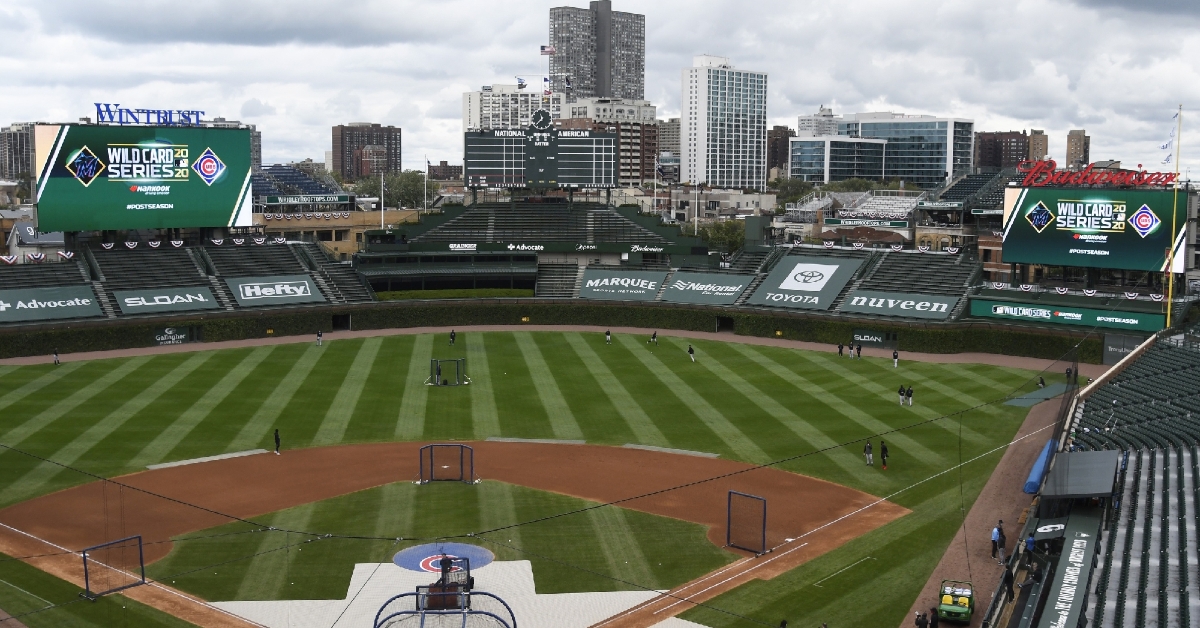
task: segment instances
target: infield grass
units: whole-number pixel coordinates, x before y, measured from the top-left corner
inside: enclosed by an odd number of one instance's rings
[[[71,364],[27,366],[0,372],[0,442],[107,476],[141,470],[148,464],[272,446],[271,431],[279,427],[285,448],[370,441],[468,439],[489,437],[580,438],[594,444],[640,443],[706,452],[757,463],[787,459],[778,466],[882,496],[915,484],[959,462],[977,455],[1010,440],[1028,409],[995,404],[937,421],[931,420],[1034,387],[1031,372],[980,365],[942,364],[839,358],[835,354],[661,337],[657,346],[619,333],[608,346],[601,333],[517,332],[460,333],[454,347],[445,336],[401,336],[203,352]],[[897,625],[946,547],[961,517],[958,472],[919,485],[893,498],[914,513],[770,582],[754,582],[718,599],[715,604],[777,624],[781,618],[846,625]],[[166,575],[261,551],[268,552],[209,578],[198,571],[177,584],[219,600],[344,596],[350,563],[387,561],[392,549],[368,544],[322,551],[321,541],[280,559],[272,549],[283,545],[274,533],[248,533],[221,541],[184,541],[151,572]],[[403,536],[426,535],[432,511],[443,528],[469,530],[577,507],[579,500],[493,483],[476,486],[473,509],[458,511],[439,501],[418,507],[431,493],[412,495],[411,515],[380,504],[403,503],[410,489],[401,483],[271,515],[288,519],[294,528],[326,531],[387,530]],[[659,534],[679,523],[621,510],[647,559],[646,569],[623,573],[602,554],[617,520],[596,514],[566,517],[563,529],[520,527],[522,549],[553,552],[572,567],[534,561],[539,591],[605,590],[630,587],[585,574],[585,568],[653,587],[666,586],[719,562],[702,536],[683,534],[679,552],[696,554],[695,563],[657,568]],[[6,505],[91,479],[7,450],[0,454],[0,505]],[[467,357],[470,387],[423,387],[430,358]],[[968,509],[999,458],[999,453],[963,469],[963,505]],[[885,437],[891,451],[890,469],[864,466],[860,439],[899,428]],[[295,564],[287,573],[342,574],[337,592],[319,574],[285,585],[275,570]],[[740,625],[730,616],[699,609],[687,617],[713,626]],[[914,386],[914,407],[899,407],[895,390],[901,383]],[[354,516],[344,514],[337,499],[353,505]],[[689,341],[697,350],[696,364],[685,354]],[[815,583],[848,566],[827,584]]]

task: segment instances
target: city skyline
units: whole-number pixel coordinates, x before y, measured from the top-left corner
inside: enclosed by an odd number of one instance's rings
[[[426,154],[431,162],[461,160],[461,94],[484,85],[515,82],[515,75],[541,77],[547,66],[537,47],[546,44],[550,7],[587,2],[520,2],[499,8],[483,2],[312,5],[288,11],[264,2],[218,3],[214,9],[185,8],[166,18],[131,1],[121,12],[70,1],[52,3],[12,0],[0,8],[0,35],[9,43],[0,54],[0,85],[10,97],[0,102],[0,125],[32,121],[59,122],[94,116],[93,102],[116,102],[135,107],[203,109],[208,118],[238,119],[262,130],[264,164],[322,157],[329,148],[329,127],[366,121],[401,127],[405,133],[404,168],[421,169]],[[1045,129],[1054,159],[1064,159],[1066,131],[1085,127],[1092,139],[1091,157],[1160,169],[1158,145],[1166,140],[1177,104],[1200,103],[1200,88],[1185,50],[1199,41],[1200,7],[1162,2],[1131,10],[1115,2],[1019,4],[1005,7],[980,7],[970,2],[886,4],[862,1],[832,7],[810,3],[767,2],[754,16],[744,15],[731,3],[614,3],[613,9],[646,15],[646,99],[657,105],[660,120],[680,115],[680,72],[696,54],[717,54],[771,76],[767,126],[787,125],[825,105],[837,112],[891,111],[972,119],[978,131]],[[1197,118],[1185,105],[1182,167],[1200,166]],[[825,55],[823,64],[795,63],[852,36],[868,44],[847,54]],[[1009,44],[1035,25],[1043,45],[1015,51]],[[470,15],[450,29],[438,27],[447,15]]]

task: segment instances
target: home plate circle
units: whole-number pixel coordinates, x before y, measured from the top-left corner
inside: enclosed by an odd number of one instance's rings
[[[438,562],[445,555],[456,558],[468,558],[471,569],[477,569],[490,563],[495,559],[493,553],[483,548],[473,545],[458,543],[442,543],[418,545],[398,552],[393,558],[393,563],[402,568],[417,572],[440,573]]]

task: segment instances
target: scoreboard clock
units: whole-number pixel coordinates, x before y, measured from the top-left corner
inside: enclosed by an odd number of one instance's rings
[[[566,188],[614,188],[617,183],[618,138],[617,134],[584,130],[561,130],[553,127],[553,119],[547,110],[538,110],[533,113],[530,127],[523,130],[485,130],[464,133],[464,178],[468,188],[520,188],[543,189]]]

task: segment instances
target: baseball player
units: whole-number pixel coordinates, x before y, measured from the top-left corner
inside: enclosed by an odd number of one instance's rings
[[[905,396],[907,401],[907,405],[911,407],[913,403],[913,389],[911,385],[909,385],[905,393]]]
[[[58,352],[56,348],[53,351],[53,363],[56,365],[60,365],[60,361]]]
[[[903,384],[898,388],[899,403],[902,407],[904,405],[906,394],[905,388]]]
[[[885,442],[881,439],[880,447],[881,461],[883,470],[887,470],[888,449]]]
[[[606,344],[611,344],[612,342],[611,332],[610,330],[606,330],[605,334]]]
[[[873,461],[872,446],[869,440],[864,444],[864,456],[866,461],[866,465],[873,466]]]
[[[456,336],[456,332],[452,328],[452,330],[449,335],[449,345],[452,346],[455,344]]]
[[[839,358],[843,356],[843,352],[844,346],[843,344],[839,342],[837,346]]]
[[[322,341],[323,335],[321,330],[318,330],[318,331],[316,335],[317,342],[317,346],[322,346]]]
[[[863,345],[859,344],[856,347],[856,353],[857,353],[856,357],[857,359],[861,359],[862,346]]]
[[[894,368],[898,368],[898,351],[894,349],[893,354]]]
[[[654,331],[648,343],[651,343],[657,346],[657,331]]]
[[[690,358],[693,363],[695,362],[695,352],[693,347],[689,343],[688,349],[688,353]]]
[[[281,440],[278,427],[274,431],[275,454],[280,455]]]

